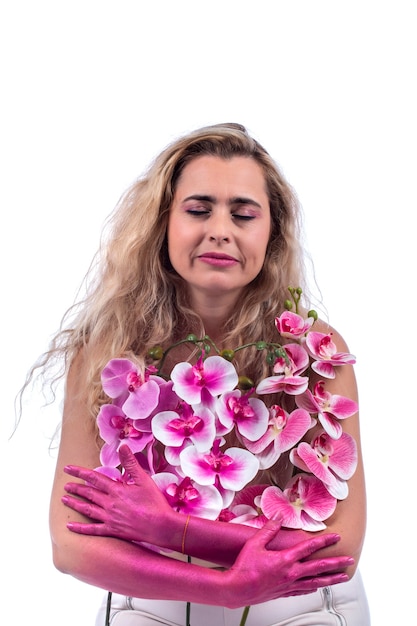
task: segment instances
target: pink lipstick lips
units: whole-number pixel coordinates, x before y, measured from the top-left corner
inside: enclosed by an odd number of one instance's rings
[[[225,254],[216,252],[208,252],[198,256],[198,259],[205,263],[218,267],[229,267],[237,264],[238,260],[235,258]]]

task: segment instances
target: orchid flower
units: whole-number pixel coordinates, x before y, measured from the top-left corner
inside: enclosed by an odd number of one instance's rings
[[[288,311],[284,311],[280,316],[275,318],[275,325],[279,333],[283,337],[297,339],[303,337],[310,329],[315,320],[312,316],[306,319],[299,315],[299,314]]]
[[[152,420],[152,431],[156,439],[162,442],[166,447],[165,452],[168,460],[171,464],[179,465],[179,455],[184,447],[193,444],[199,452],[204,452],[210,449],[216,436],[215,422],[215,418],[213,414],[208,408],[200,407],[196,412],[188,405],[184,402],[180,402],[176,411],[164,411],[155,415]]]
[[[153,438],[152,432],[148,431],[138,430],[135,426],[133,420],[127,417],[121,408],[116,405],[110,404],[103,404],[100,409],[97,420],[100,435],[104,442],[100,452],[100,460],[103,466],[117,467],[120,462],[118,454],[118,449],[122,443],[127,443],[132,451],[134,453],[142,451]]]
[[[234,447],[227,449],[224,453],[220,449],[220,440],[216,439],[211,450],[205,453],[199,453],[195,446],[188,447],[180,453],[181,467],[183,472],[201,485],[213,485],[219,483],[225,490],[238,491],[254,478],[259,468],[259,461],[247,450],[240,448]]]
[[[172,508],[176,511],[182,513],[213,520],[217,519],[223,506],[223,501],[217,489],[211,485],[200,485],[195,483],[188,477],[181,479],[173,473],[162,472],[152,476],[153,480],[164,494]]]
[[[246,448],[256,455],[260,463],[260,469],[268,469],[274,465],[282,453],[289,450],[296,445],[308,430],[315,425],[315,421],[306,410],[300,409],[296,409],[290,414],[277,405],[272,405],[269,410],[269,418],[267,430],[258,440],[253,442],[245,439],[244,441]]]
[[[346,481],[354,474],[357,464],[357,447],[354,438],[347,433],[343,433],[339,439],[332,439],[327,433],[322,432],[309,444],[302,441],[295,450],[291,450],[290,459],[294,466],[312,473],[323,482],[330,493],[339,500],[345,499],[348,494],[348,487]]]
[[[293,343],[282,346],[286,356],[280,356],[276,359],[273,370],[276,375],[265,378],[258,385],[255,392],[260,395],[273,393],[284,392],[290,395],[297,395],[303,393],[307,388],[309,380],[307,376],[300,375],[306,370],[309,364],[309,358],[308,354],[304,348],[298,344]]]
[[[245,488],[240,492],[236,494],[230,508],[233,517],[230,521],[233,523],[243,524],[257,528],[262,528],[267,521],[267,519],[262,511],[260,505],[261,496],[263,492],[268,485],[261,485],[252,485]]]
[[[328,491],[322,482],[316,476],[302,473],[294,476],[283,491],[278,486],[270,486],[265,489],[260,500],[262,511],[268,519],[282,519],[282,525],[288,528],[301,529],[309,531],[317,531],[327,527],[322,521],[326,519],[335,511],[337,500]]]
[[[335,367],[345,364],[353,364],[357,361],[351,353],[337,352],[337,348],[332,339],[332,333],[326,334],[318,332],[311,332],[307,335],[305,343],[308,350],[311,355],[315,360],[311,366],[313,371],[326,378],[335,378]]]
[[[202,393],[204,389],[213,397],[231,390],[237,385],[238,380],[238,376],[233,364],[220,356],[211,356],[204,360],[202,355],[194,366],[187,362],[181,362],[175,365],[171,373],[171,378],[174,384],[173,388],[180,398],[190,404],[195,405],[200,403],[202,399]]]
[[[249,440],[255,441],[265,433],[268,423],[269,412],[263,401],[257,398],[250,397],[251,392],[247,393],[243,393],[239,390],[235,390],[224,394],[220,397],[216,405],[216,413],[221,424],[230,432],[235,425],[240,434]]]
[[[334,439],[338,439],[342,434],[343,430],[341,424],[337,421],[351,416],[358,411],[358,406],[356,402],[348,398],[325,391],[324,386],[324,381],[319,381],[314,387],[313,393],[307,389],[304,394],[296,397],[297,406],[304,409],[313,414],[317,414],[319,421],[326,432]]]
[[[111,398],[119,400],[126,415],[133,419],[142,419],[148,417],[157,406],[160,392],[159,385],[165,383],[163,379],[156,376],[152,376],[147,370],[143,376],[134,363],[127,359],[121,358],[119,359],[112,359],[103,370],[101,378],[103,389],[107,395]]]

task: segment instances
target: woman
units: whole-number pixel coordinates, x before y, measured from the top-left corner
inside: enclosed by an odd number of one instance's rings
[[[270,520],[262,528],[181,514],[174,511],[127,445],[119,447],[120,462],[131,479],[128,483],[115,481],[93,470],[99,466],[101,441],[95,419],[106,399],[99,378],[110,358],[130,358],[143,372],[150,349],[161,345],[165,354],[160,375],[168,376],[176,362],[197,363],[195,344],[181,341],[191,333],[198,337],[208,336],[218,350],[258,341],[276,341],[275,317],[283,310],[290,284],[305,288],[299,239],[299,219],[296,198],[266,151],[239,124],[224,124],[201,129],[173,143],[157,158],[143,178],[131,186],[114,213],[109,234],[84,301],[71,311],[73,318],[56,337],[41,366],[63,355],[67,369],[66,392],[60,446],[51,501],[51,529],[54,563],[58,569],[113,593],[97,617],[97,625],[123,626],[191,623],[198,626],[241,623],[242,607],[250,606],[246,626],[281,625],[369,624],[366,601],[357,568],[365,531],[365,492],[357,413],[343,422],[343,430],[356,439],[359,465],[349,483],[349,493],[326,522],[326,530],[315,533],[280,527],[280,522]],[[238,370],[256,382],[268,374],[264,355],[254,347],[232,354]],[[352,366],[343,366],[325,389],[355,400],[357,393]],[[284,454],[270,470],[260,472],[262,480],[281,485],[292,467]],[[342,337],[332,329],[332,337],[339,351],[348,351]],[[329,334],[329,326],[317,320],[316,329]],[[178,341],[176,350],[166,350]]]

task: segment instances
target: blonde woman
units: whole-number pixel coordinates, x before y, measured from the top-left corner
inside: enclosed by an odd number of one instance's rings
[[[251,607],[246,617],[247,626],[287,626],[344,624],[366,626],[369,622],[366,599],[357,567],[365,534],[365,491],[357,413],[343,422],[343,430],[355,439],[358,451],[357,469],[349,482],[349,493],[326,522],[327,529],[316,533],[282,527],[278,518],[259,527],[179,513],[173,509],[127,445],[119,448],[120,463],[130,478],[128,482],[115,481],[94,470],[101,465],[100,449],[103,445],[96,422],[101,407],[107,402],[100,375],[111,358],[129,359],[143,374],[150,350],[158,345],[165,354],[160,375],[168,377],[176,362],[197,363],[196,343],[183,342],[174,350],[167,349],[187,336],[208,337],[219,351],[244,344],[276,341],[275,319],[285,307],[289,285],[299,286],[307,300],[308,289],[304,279],[298,206],[294,193],[267,152],[239,124],[221,124],[196,131],[170,144],[122,198],[110,220],[88,284],[85,298],[69,311],[62,328],[37,366],[45,372],[58,360],[65,364],[66,392],[58,460],[51,501],[50,521],[54,563],[59,570],[107,591],[96,625],[135,626],[159,624],[204,626],[241,624],[243,607]],[[269,374],[265,356],[255,345],[233,354],[236,370],[256,382]],[[346,364],[328,384],[328,391],[356,400],[357,394],[353,368]],[[253,482],[283,485],[294,468],[284,453],[269,470],[261,470]],[[340,352],[348,352],[343,338],[332,329],[332,338]],[[316,321],[316,329],[329,334],[327,323]],[[224,438],[239,446],[235,436],[226,434]]]

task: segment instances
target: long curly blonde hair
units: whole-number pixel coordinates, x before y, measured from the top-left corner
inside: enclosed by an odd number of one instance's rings
[[[230,123],[205,127],[176,140],[159,155],[144,174],[124,194],[107,222],[100,247],[86,278],[85,295],[65,313],[59,332],[54,337],[48,349],[31,371],[40,370],[45,374],[51,364],[58,361],[62,363],[60,376],[55,375],[55,381],[64,375],[81,349],[88,364],[88,373],[85,381],[90,415],[94,418],[103,399],[100,382],[100,372],[109,359],[122,356],[134,357],[140,363],[144,363],[149,349],[157,344],[166,347],[191,332],[203,337],[204,330],[201,320],[190,308],[185,283],[171,267],[167,250],[167,224],[177,182],[186,165],[200,155],[212,155],[227,159],[237,156],[251,157],[260,165],[264,173],[271,211],[272,227],[264,264],[260,273],[248,287],[225,326],[224,344],[233,347],[252,341],[277,339],[273,322],[276,315],[280,313],[288,296],[288,285],[299,286],[305,290],[302,247],[300,243],[300,210],[295,194],[266,150],[239,124]],[[243,350],[239,366],[256,381],[265,373],[265,356],[255,349],[251,354]]]

